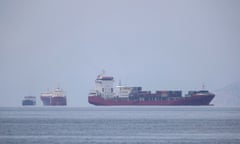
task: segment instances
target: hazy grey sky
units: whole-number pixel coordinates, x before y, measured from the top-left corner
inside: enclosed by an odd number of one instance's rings
[[[212,91],[239,80],[240,68],[240,0],[235,0],[0,0],[0,99],[0,106],[20,106],[24,95],[34,95],[38,97],[38,105],[42,105],[39,99],[39,94],[50,88],[54,88],[59,85],[67,92],[68,106],[88,106],[87,98],[89,90],[94,88],[94,81],[97,75],[104,69],[107,74],[115,76],[116,83],[121,79],[122,83],[131,86],[141,86],[146,90],[169,89],[180,89],[185,91],[200,88],[203,83]]]

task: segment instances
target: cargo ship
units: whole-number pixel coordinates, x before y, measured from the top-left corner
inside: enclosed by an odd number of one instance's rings
[[[44,106],[63,106],[67,105],[67,99],[64,92],[61,88],[57,88],[53,91],[51,91],[45,92],[40,94],[40,98],[43,103]]]
[[[22,101],[22,105],[25,106],[32,106],[36,105],[36,97],[34,96],[25,96],[23,100]]]
[[[190,105],[194,106],[194,105],[198,106],[203,105],[210,105],[210,103],[215,96],[215,94],[211,93],[210,92],[206,90],[190,91],[182,97],[182,91],[180,90],[159,90],[153,93],[150,91],[144,91],[143,92],[142,87],[135,87],[123,86],[120,84],[117,86],[113,87],[114,81],[114,77],[110,76],[105,76],[104,73],[99,75],[98,75],[95,81],[95,89],[90,91],[89,95],[88,96],[88,102],[91,104],[99,106],[108,106],[139,105],[154,105],[158,106],[173,105]]]

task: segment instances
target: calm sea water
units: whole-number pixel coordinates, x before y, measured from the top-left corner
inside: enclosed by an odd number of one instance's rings
[[[90,144],[128,144],[153,144],[157,143],[170,144],[207,144],[240,144],[240,108],[218,107],[212,107],[99,107],[79,108],[57,107],[31,107],[9,108],[0,108],[0,144],[13,144],[17,143],[26,144],[75,144],[79,143]]]

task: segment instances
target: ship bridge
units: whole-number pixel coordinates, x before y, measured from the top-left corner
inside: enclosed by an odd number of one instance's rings
[[[97,95],[99,95],[105,98],[112,98],[114,94],[113,89],[114,77],[110,76],[104,76],[104,74],[99,74],[101,75],[98,75],[96,80],[95,81],[96,91]]]

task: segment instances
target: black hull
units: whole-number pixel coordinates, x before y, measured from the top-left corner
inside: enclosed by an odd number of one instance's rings
[[[32,106],[36,105],[36,102],[31,100],[23,100],[22,103],[23,106]]]

